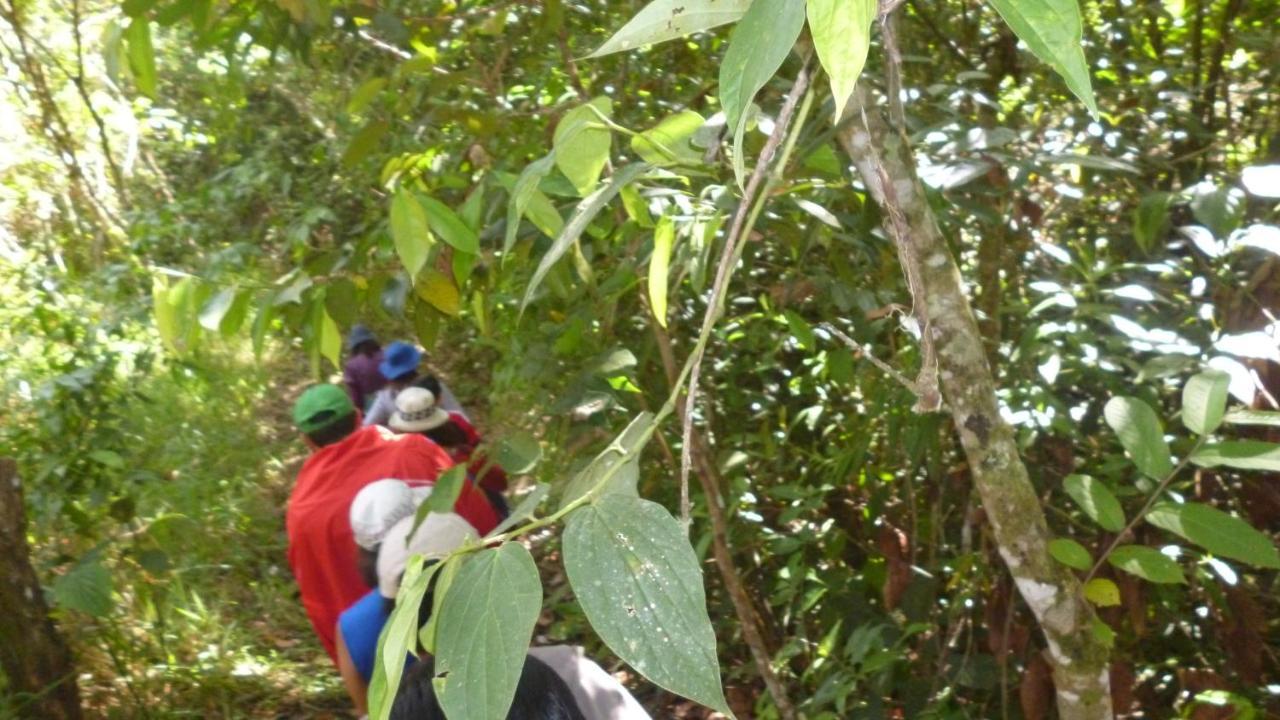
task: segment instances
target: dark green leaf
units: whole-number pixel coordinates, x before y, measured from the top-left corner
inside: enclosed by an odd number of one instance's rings
[[[488,720],[506,717],[519,682],[535,624],[541,610],[542,588],[538,570],[528,550],[519,543],[509,542],[496,549],[483,550],[464,563],[442,603],[437,633],[436,677],[434,681],[441,705],[450,720]]]
[[[113,606],[112,593],[112,578],[110,572],[96,558],[83,560],[55,580],[51,589],[55,603],[61,607],[82,612],[93,617],[102,617],[109,613]]]
[[[477,234],[467,226],[457,214],[449,207],[429,196],[421,196],[417,198],[424,209],[429,226],[435,234],[459,251],[473,255],[479,254],[479,240]]]
[[[1202,547],[1215,555],[1267,568],[1280,568],[1280,555],[1270,538],[1240,519],[1209,506],[1198,503],[1173,504],[1166,503],[1155,506],[1145,517],[1147,522],[1176,534]]]
[[[1153,192],[1145,196],[1134,211],[1133,230],[1136,242],[1144,252],[1150,252],[1157,248],[1157,243],[1167,236],[1170,224],[1169,211],[1174,195],[1164,192]]]
[[[597,57],[666,41],[733,22],[741,18],[751,4],[751,0],[655,0],[644,8],[588,57]]]
[[[610,649],[656,685],[722,712],[729,712],[721,687],[715,634],[707,614],[702,575],[698,560],[679,523],[660,505],[627,495],[607,495],[569,514],[563,540],[564,565],[573,589],[593,628]]]
[[[549,495],[552,487],[548,484],[540,483],[528,495],[524,497],[511,514],[489,533],[487,537],[492,537],[507,531],[526,519],[532,517],[543,500]]]
[[[1191,462],[1202,467],[1212,467],[1225,466],[1241,469],[1280,472],[1280,444],[1254,440],[1241,440],[1206,444],[1190,456]]]
[[[542,456],[542,448],[536,438],[523,433],[505,435],[496,445],[493,458],[502,469],[511,474],[521,474],[529,472],[538,462]]]
[[[1038,58],[1049,65],[1064,78],[1068,87],[1086,106],[1093,115],[1099,114],[1092,89],[1088,65],[1082,49],[1082,20],[1077,0],[990,0],[992,5],[1014,32]]]
[[[638,452],[647,441],[653,426],[654,417],[652,413],[642,412],[620,433],[618,437],[570,481],[561,495],[560,508],[565,507],[582,496],[592,492],[597,495],[612,494],[637,495],[638,471]]]
[[[1225,413],[1230,377],[1227,373],[1216,370],[1209,370],[1197,374],[1188,380],[1183,390],[1182,399],[1182,421],[1187,428],[1200,435],[1206,435],[1215,431],[1221,423]]]
[[[363,127],[351,140],[341,159],[343,166],[350,168],[354,167],[374,150],[390,128],[389,124],[382,120],[372,120]]]
[[[1194,188],[1190,205],[1192,212],[1196,219],[1210,230],[1216,238],[1225,238],[1241,224],[1245,212],[1244,193],[1236,188],[1222,188],[1202,185]]]
[[[1185,579],[1179,564],[1171,558],[1150,547],[1134,545],[1124,545],[1115,548],[1108,557],[1108,562],[1119,569],[1154,583],[1185,583]]]
[[[1107,422],[1116,433],[1134,463],[1142,473],[1159,481],[1172,472],[1173,466],[1160,422],[1153,409],[1141,400],[1131,397],[1114,397],[1105,405],[1104,414]]]
[[[1056,538],[1049,543],[1049,552],[1057,561],[1069,567],[1080,570],[1088,570],[1092,565],[1092,558],[1088,550],[1074,540],[1066,538]]]
[[[1088,516],[1106,530],[1117,533],[1124,528],[1126,523],[1122,507],[1116,498],[1107,487],[1090,476],[1074,474],[1065,478],[1063,482],[1064,490]]]
[[[380,94],[387,84],[387,79],[383,77],[374,77],[361,84],[352,94],[348,102],[346,109],[348,113],[353,114],[361,112]]]

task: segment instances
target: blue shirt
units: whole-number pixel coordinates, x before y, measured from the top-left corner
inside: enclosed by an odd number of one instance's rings
[[[346,647],[356,669],[366,684],[370,683],[375,663],[379,636],[389,617],[390,605],[375,588],[341,614],[339,620],[339,629]],[[412,655],[407,655],[406,666],[413,661]]]

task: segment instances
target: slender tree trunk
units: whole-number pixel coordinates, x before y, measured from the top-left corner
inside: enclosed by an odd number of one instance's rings
[[[1064,720],[1094,720],[1112,717],[1107,649],[1094,634],[1095,613],[1083,597],[1077,577],[1051,559],[1047,545],[1051,538],[1040,502],[1017,450],[1013,430],[999,415],[993,377],[958,267],[927,202],[905,137],[890,128],[860,82],[848,105],[847,116],[838,135],[839,143],[856,167],[871,195],[884,212],[886,232],[894,239],[909,278],[913,278],[913,296],[926,338],[932,341],[944,399],[949,408],[1001,554],[1019,590],[1045,634],[1048,661],[1053,669],[1059,715]]]
[[[11,693],[16,695],[24,717],[36,717],[54,720],[77,720],[82,717],[77,683],[70,652],[49,616],[35,572],[30,563],[25,526],[25,513],[21,486],[13,460],[0,459],[0,579],[0,661]]]

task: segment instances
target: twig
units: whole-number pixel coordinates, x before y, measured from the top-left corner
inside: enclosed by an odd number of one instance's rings
[[[915,395],[919,396],[919,390],[916,384],[896,369],[873,355],[869,345],[864,345],[854,340],[834,326],[827,322],[822,322],[818,328],[825,330],[853,350],[859,355],[865,358]]]

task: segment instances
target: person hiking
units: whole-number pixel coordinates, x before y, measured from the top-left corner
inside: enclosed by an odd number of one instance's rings
[[[396,409],[388,422],[391,429],[403,433],[418,433],[424,435],[442,447],[457,464],[466,464],[471,478],[489,498],[499,516],[505,518],[510,512],[504,494],[508,486],[508,479],[504,471],[476,449],[481,439],[468,420],[456,413],[449,413],[437,405],[436,397],[430,389],[416,385],[402,390],[396,397]]]
[[[349,356],[344,366],[343,381],[354,405],[358,409],[365,410],[372,401],[375,394],[385,386],[386,380],[378,369],[383,357],[382,349],[374,334],[364,324],[355,324],[347,338],[347,348]]]
[[[335,628],[339,614],[367,592],[357,567],[356,547],[348,515],[353,499],[364,486],[383,478],[400,478],[411,486],[431,486],[443,470],[455,464],[438,445],[419,435],[397,435],[381,427],[360,427],[360,414],[345,391],[333,384],[319,384],[306,389],[294,404],[293,421],[312,451],[300,470],[286,509],[289,564],[297,581],[303,605],[315,632],[331,659],[336,661]],[[482,535],[495,527],[499,520],[484,494],[465,483],[453,508]]]
[[[386,380],[386,384],[377,394],[364,421],[364,425],[386,425],[395,410],[395,398],[398,393],[421,379],[419,367],[423,359],[423,353],[414,345],[396,340],[388,345],[384,353],[383,359],[379,365],[379,371]],[[462,413],[462,409],[446,386],[430,375],[432,382],[439,384],[440,392],[436,394],[442,401],[442,407]],[[443,402],[448,397],[449,403]]]

